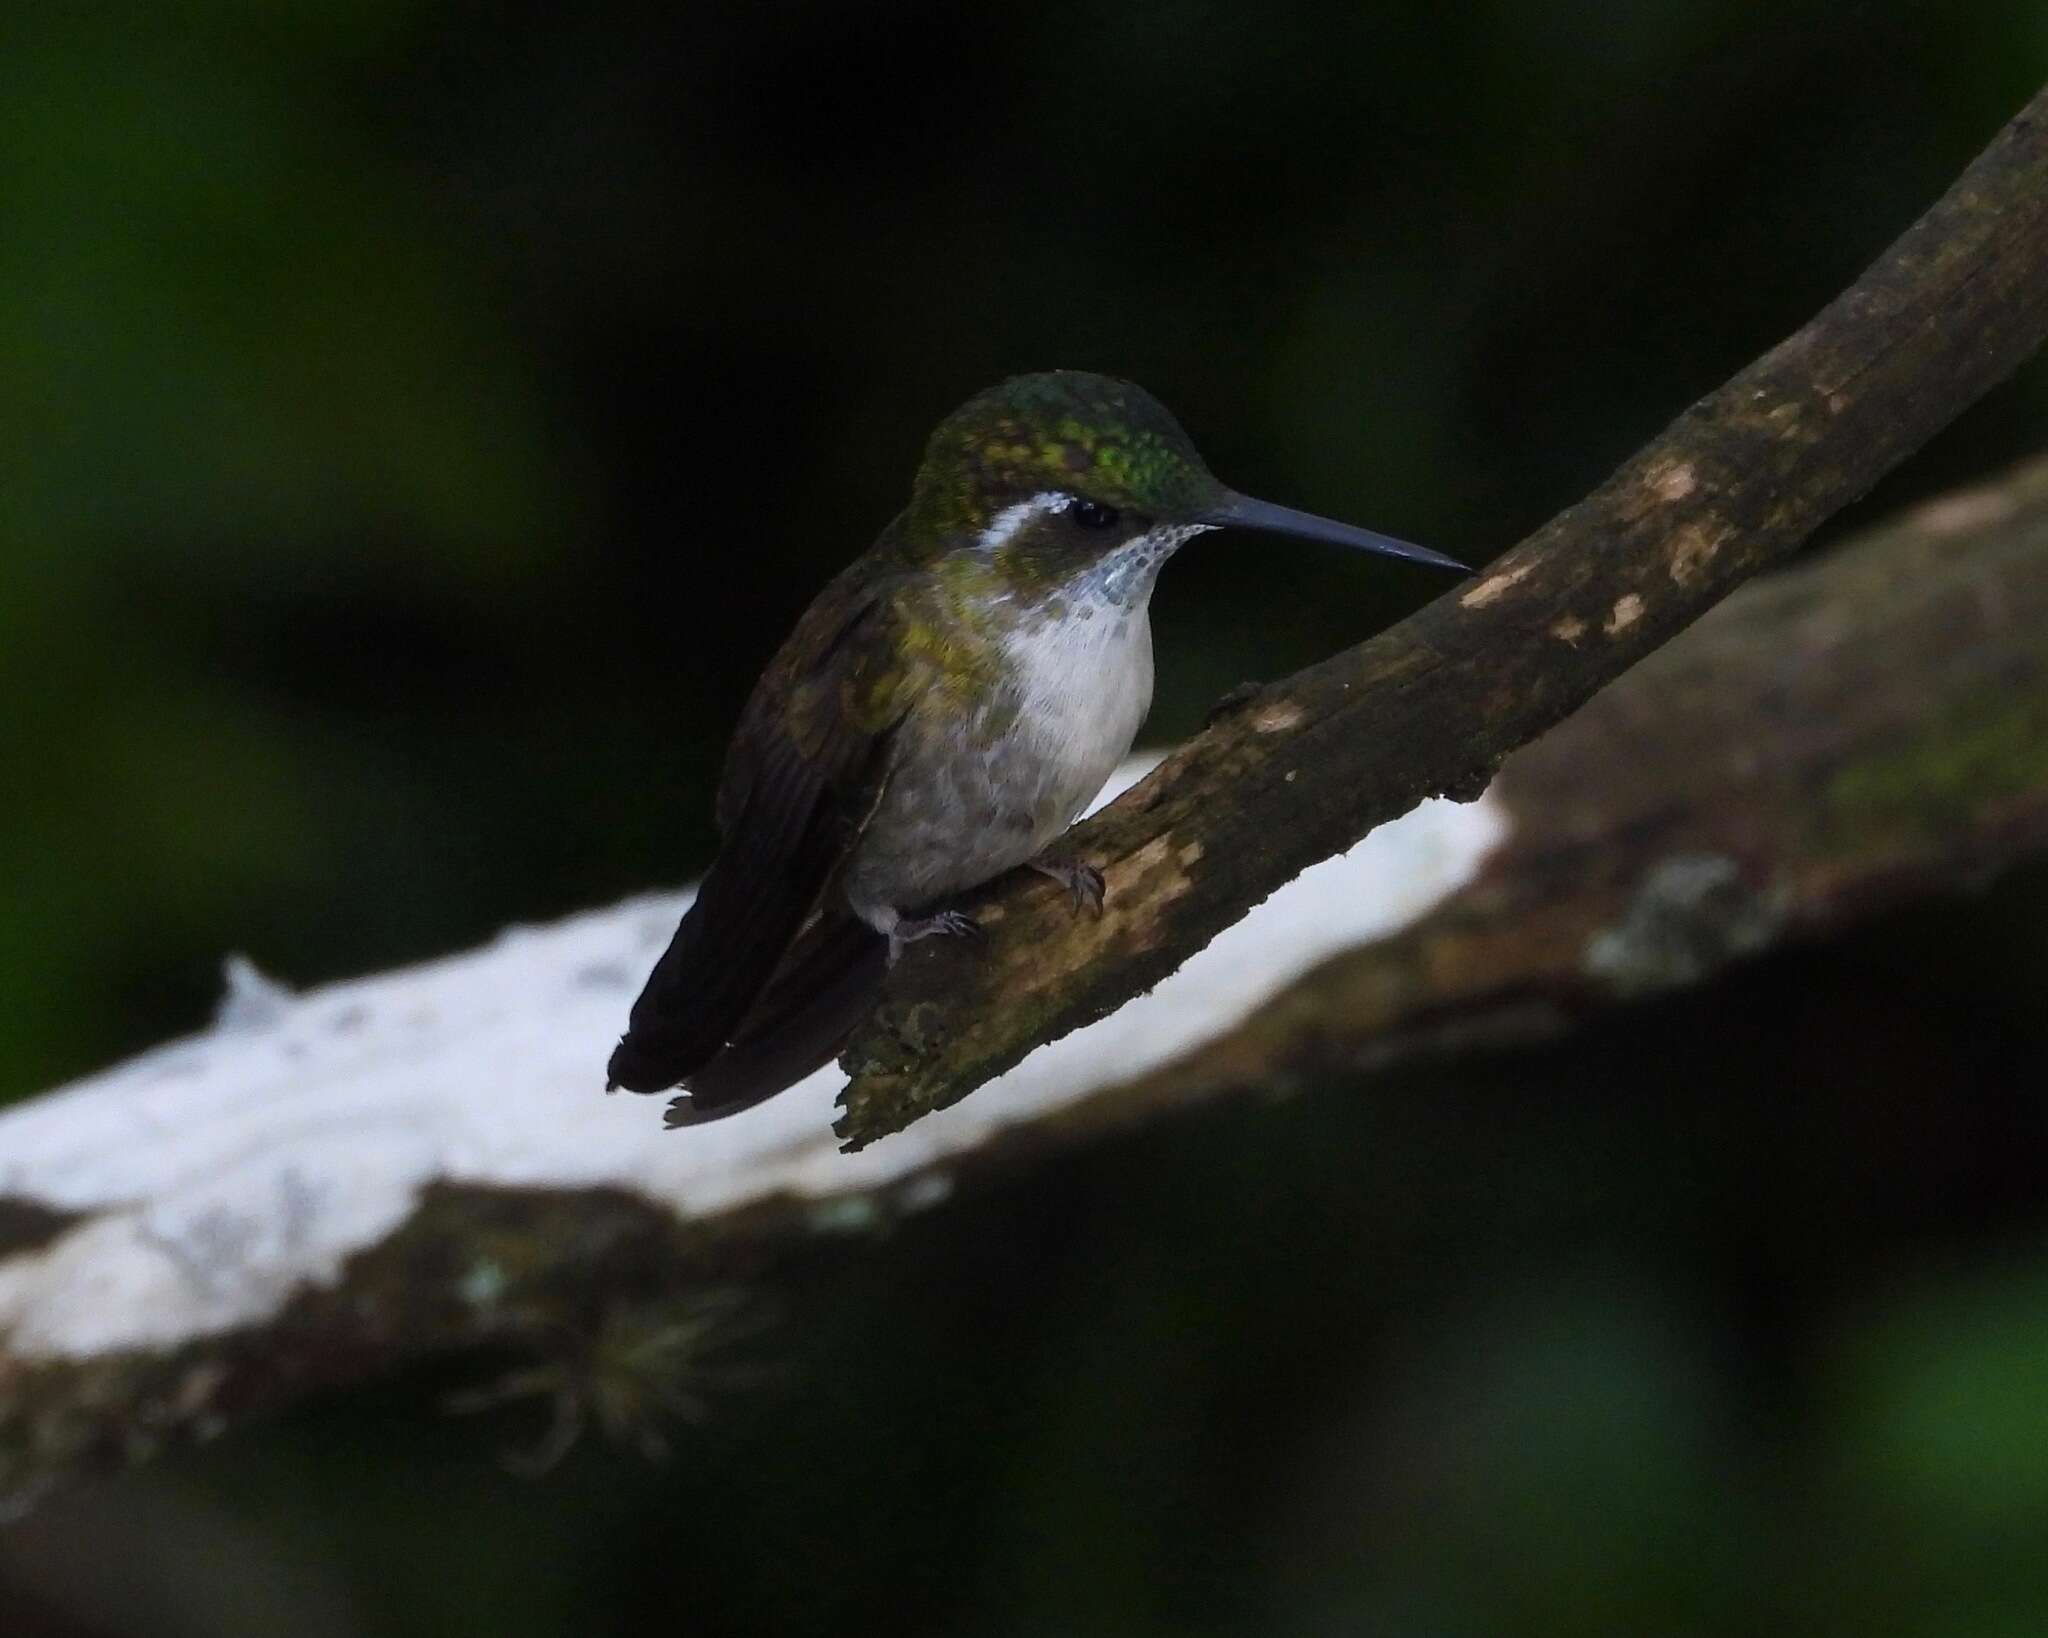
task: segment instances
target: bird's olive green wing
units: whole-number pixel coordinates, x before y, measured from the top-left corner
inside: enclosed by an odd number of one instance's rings
[[[610,1084],[646,1093],[674,1088],[712,1060],[731,1041],[824,895],[874,806],[887,770],[890,735],[920,688],[918,668],[904,662],[894,577],[865,580],[848,575],[835,582],[808,611],[751,697],[731,746],[718,798],[722,849],[632,1010],[629,1027],[610,1060]]]

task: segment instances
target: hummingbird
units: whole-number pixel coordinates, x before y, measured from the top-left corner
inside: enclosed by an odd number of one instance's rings
[[[1193,536],[1234,527],[1354,548],[1464,573],[1464,565],[1421,546],[1234,492],[1215,479],[1172,414],[1138,385],[1088,372],[1058,371],[1018,376],[968,399],[930,436],[905,509],[808,607],[752,692],[730,743],[715,801],[721,849],[636,1001],[608,1067],[608,1088],[650,1093],[679,1089],[666,1124],[688,1126],[747,1110],[829,1062],[871,1008],[889,966],[913,940],[979,932],[947,899],[1023,865],[1060,881],[1080,908],[1102,909],[1103,877],[1056,844],[1127,754],[1148,711],[1154,682],[1148,603],[1161,567]]]

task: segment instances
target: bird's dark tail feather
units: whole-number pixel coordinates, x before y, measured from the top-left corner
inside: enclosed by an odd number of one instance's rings
[[[688,1094],[671,1102],[665,1123],[671,1127],[694,1125],[743,1111],[795,1083],[830,1061],[874,1004],[887,969],[888,941],[863,923],[843,914],[826,914],[797,940],[764,994],[726,1048],[687,1078]]]
[[[730,889],[730,873],[715,862],[631,1008],[628,1027],[608,1061],[608,1087],[649,1094],[668,1090],[716,1056],[764,990],[793,928],[762,926],[767,917],[750,917]]]

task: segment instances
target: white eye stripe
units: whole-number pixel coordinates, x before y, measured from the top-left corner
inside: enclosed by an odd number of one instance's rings
[[[1016,534],[1024,525],[1035,517],[1059,513],[1074,504],[1074,497],[1064,492],[1045,491],[1005,508],[994,516],[977,540],[978,549],[991,550],[1001,546]]]

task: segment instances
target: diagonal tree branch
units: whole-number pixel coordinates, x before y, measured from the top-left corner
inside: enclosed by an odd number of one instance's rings
[[[1696,983],[1727,962],[1985,877],[2048,846],[2048,463],[2040,462],[1742,592],[1509,763],[1476,804],[1429,803],[1276,894],[1142,1002],[1036,1056],[983,1094],[856,1158],[835,1153],[823,1124],[834,1078],[824,1072],[751,1115],[663,1142],[634,1101],[596,1097],[593,1071],[638,972],[675,924],[674,896],[601,910],[430,964],[293,996],[239,966],[218,1026],[0,1114],[0,1518],[76,1474],[133,1460],[423,1357],[483,1346],[536,1359],[505,1384],[634,1440],[650,1435],[638,1413],[717,1382],[734,1281],[746,1285],[786,1246],[879,1227],[1050,1150],[1239,1088],[1279,1089],[1307,1075],[1424,1052],[1481,1049],[1664,988]],[[1318,955],[1334,957],[1274,995]]]
[[[1331,957],[1221,1037],[1100,1097],[1137,1110],[1254,1086],[1269,1089],[1405,1059],[1484,1049],[1557,1033],[1613,1005],[1699,984],[1725,967],[1787,943],[1818,939],[1925,894],[1979,887],[2013,862],[2048,848],[2048,460],[2037,460],[1992,486],[1942,498],[1815,564],[1752,585],[1504,765],[1485,799],[1503,822],[1503,839],[1475,878],[1403,930]]]
[[[1145,782],[1075,834],[1074,850],[1104,870],[1110,910],[1100,921],[1072,918],[1054,891],[1014,878],[982,891],[969,906],[991,936],[970,958],[933,940],[899,963],[881,1007],[841,1060],[852,1076],[837,1130],[853,1150],[960,1099],[1043,1044],[1109,1013],[1156,984],[1275,889],[1431,795],[1476,796],[1508,753],[1538,736],[1764,566],[1783,557],[2020,364],[2048,334],[2048,91],[2009,124],[1936,205],[1823,313],[1688,411],[1597,490],[1494,563],[1484,576],[1374,639],[1266,689],[1178,751]]]

